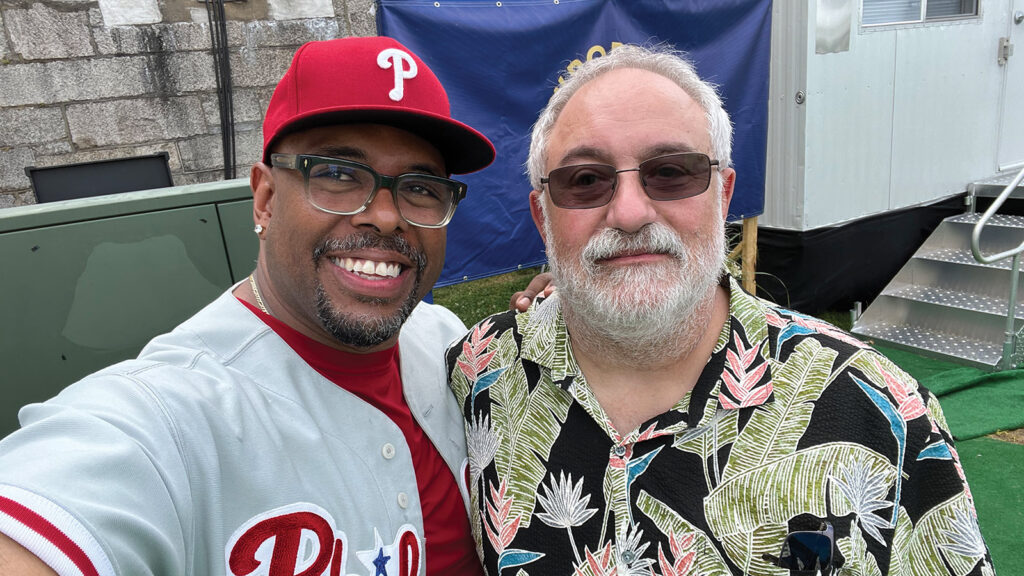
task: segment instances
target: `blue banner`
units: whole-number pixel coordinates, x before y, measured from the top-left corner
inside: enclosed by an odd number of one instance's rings
[[[449,227],[447,261],[438,286],[479,278],[545,262],[542,242],[529,213],[528,196],[531,189],[524,170],[532,124],[566,71],[584,60],[602,56],[619,43],[650,44],[664,41],[690,53],[702,78],[718,85],[734,125],[733,161],[738,180],[730,211],[730,221],[763,213],[766,156],[771,0],[441,0],[377,0],[378,33],[395,38],[419,55],[440,78],[450,97],[453,115],[487,135],[497,147],[496,163],[481,172],[458,177],[470,186]]]

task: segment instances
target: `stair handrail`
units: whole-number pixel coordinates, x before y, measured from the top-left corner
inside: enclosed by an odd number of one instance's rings
[[[1002,206],[1013,191],[1024,179],[1024,166],[1013,180],[1003,190],[984,213],[974,227],[971,239],[971,249],[976,260],[982,263],[992,263],[1024,252],[1024,241],[1016,247],[997,254],[986,256],[981,252],[980,243],[980,237],[982,229],[990,219]]]
[[[1020,262],[1021,254],[1024,250],[1024,242],[1014,248],[995,254],[987,256],[981,253],[980,242],[981,232],[990,219],[1001,207],[1024,178],[1024,166],[1013,180],[1002,191],[984,213],[972,230],[971,243],[971,249],[974,257],[979,263],[989,264],[1012,257],[1010,293],[1007,310],[1007,319],[1002,357],[999,366],[1001,370],[1013,368],[1011,364],[1014,355],[1016,335],[1015,328],[1015,311],[1019,278]]]

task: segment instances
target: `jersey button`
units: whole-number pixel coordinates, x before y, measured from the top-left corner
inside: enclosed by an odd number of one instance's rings
[[[382,454],[385,459],[392,459],[395,455],[395,447],[390,443],[385,443],[382,448]]]
[[[626,454],[626,447],[621,445],[618,445],[614,447],[613,452],[616,456],[621,458],[622,457]]]
[[[397,497],[397,501],[400,507],[404,509],[408,507],[409,503],[408,495],[404,492],[400,492]]]

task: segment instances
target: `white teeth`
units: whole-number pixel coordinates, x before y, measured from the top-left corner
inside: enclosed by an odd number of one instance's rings
[[[380,262],[347,257],[343,259],[331,259],[335,264],[351,272],[367,276],[390,277],[397,277],[401,271],[401,265],[397,263]]]

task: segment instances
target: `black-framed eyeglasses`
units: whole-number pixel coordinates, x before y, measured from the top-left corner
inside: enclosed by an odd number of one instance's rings
[[[719,166],[719,161],[710,159],[708,155],[696,152],[687,152],[660,156],[646,160],[636,168],[620,169],[604,164],[584,164],[567,166],[554,169],[540,182],[547,185],[551,199],[556,207],[571,209],[585,209],[601,207],[610,202],[617,187],[619,173],[638,171],[644,191],[652,200],[665,201],[682,199],[700,195],[709,188],[713,166]]]
[[[761,557],[766,561],[780,567],[789,569],[791,575],[802,576],[809,576],[813,575],[830,576],[836,566],[835,559],[834,529],[830,523],[823,521],[818,531],[801,531],[789,533],[785,539],[778,557],[766,553]]]
[[[340,215],[353,215],[364,211],[373,200],[378,190],[388,187],[400,215],[411,225],[428,228],[441,228],[448,224],[459,201],[465,197],[467,185],[457,181],[428,174],[408,173],[395,176],[381,175],[368,165],[344,159],[311,155],[271,154],[271,166],[299,170],[303,175],[306,198],[316,208],[324,212]]]

